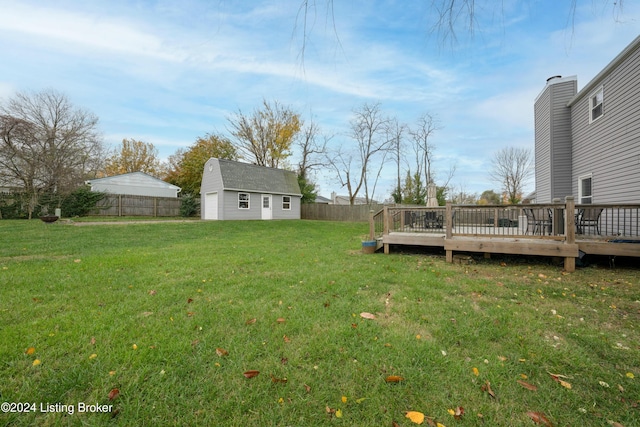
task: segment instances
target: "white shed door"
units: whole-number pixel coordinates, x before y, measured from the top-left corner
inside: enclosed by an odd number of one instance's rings
[[[272,219],[272,196],[270,195],[263,194],[262,197],[262,219],[264,220],[268,220]]]
[[[218,193],[216,192],[214,193],[207,193],[205,196],[205,214],[204,219],[209,220],[218,220]]]

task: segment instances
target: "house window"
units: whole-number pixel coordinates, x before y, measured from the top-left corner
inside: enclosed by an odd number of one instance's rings
[[[580,204],[592,204],[592,175],[588,175],[579,177],[578,182],[578,196]]]
[[[593,94],[590,98],[590,123],[600,118],[603,114],[603,87],[600,87],[597,92]]]
[[[284,210],[291,210],[291,196],[283,196],[282,203],[283,201],[282,208]]]
[[[238,193],[238,208],[241,209],[249,209],[249,194],[247,193]]]

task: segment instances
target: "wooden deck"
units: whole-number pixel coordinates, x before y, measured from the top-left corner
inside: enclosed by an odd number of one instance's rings
[[[401,245],[439,247],[446,251],[447,261],[452,262],[454,252],[472,252],[546,256],[564,258],[566,271],[574,271],[576,259],[585,254],[636,257],[640,257],[640,206],[603,206],[604,218],[598,220],[598,228],[592,225],[593,231],[577,221],[581,220],[578,214],[566,215],[565,212],[580,212],[581,206],[575,206],[571,197],[564,202],[547,205],[527,205],[549,214],[548,221],[535,225],[524,215],[522,206],[485,206],[451,205],[436,208],[414,207],[387,207],[370,218],[370,237],[388,254],[390,245]],[[615,230],[615,235],[602,235],[610,228]],[[432,219],[437,217],[442,219],[436,222]]]

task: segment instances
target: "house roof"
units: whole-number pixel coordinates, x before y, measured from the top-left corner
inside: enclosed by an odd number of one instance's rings
[[[229,190],[283,194],[300,196],[301,194],[296,174],[290,171],[228,160],[224,159],[217,159],[219,164],[224,189]]]
[[[154,188],[162,188],[167,189],[167,188],[179,190],[181,188],[142,172],[133,172],[130,173],[115,175],[103,178],[99,178],[86,181],[86,183],[90,185],[103,184],[109,184],[137,186],[142,186]]]
[[[567,106],[571,107],[574,103],[586,95],[591,93],[613,69],[617,67],[639,48],[640,48],[640,36],[638,36],[600,72],[583,88],[568,102]]]

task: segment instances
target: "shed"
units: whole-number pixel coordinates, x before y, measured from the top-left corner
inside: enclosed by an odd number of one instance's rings
[[[201,218],[209,220],[300,219],[301,193],[295,172],[223,159],[211,158],[205,163],[201,187]]]
[[[91,190],[113,194],[160,197],[166,197],[177,198],[181,188],[142,172],[132,172],[108,177],[89,180],[85,183],[91,186]]]

